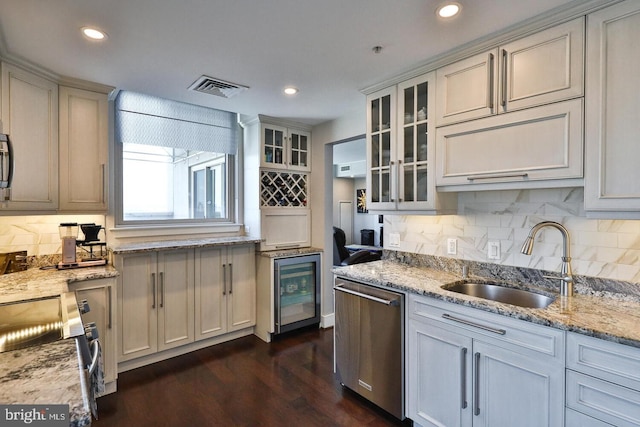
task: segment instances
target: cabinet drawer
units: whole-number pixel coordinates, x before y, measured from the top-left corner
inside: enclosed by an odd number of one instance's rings
[[[633,426],[640,426],[640,392],[567,369],[566,406],[593,417],[620,427]]]
[[[409,295],[409,316],[416,319],[425,318],[433,319],[465,330],[476,335],[480,335],[503,342],[507,345],[517,346],[519,352],[526,352],[536,356],[545,355],[558,361],[564,363],[564,335],[563,331],[500,315],[472,308],[415,295]]]
[[[633,347],[573,333],[567,333],[567,368],[600,378],[635,390],[640,392],[640,348]]]
[[[571,409],[567,408],[566,410],[565,425],[567,427],[611,427],[612,425],[604,422]]]

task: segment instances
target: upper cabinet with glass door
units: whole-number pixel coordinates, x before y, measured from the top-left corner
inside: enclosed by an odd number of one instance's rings
[[[376,210],[395,210],[397,197],[395,193],[395,183],[391,178],[396,172],[396,164],[393,160],[396,156],[396,114],[396,87],[391,87],[367,96],[367,204],[369,209]]]
[[[310,154],[311,150],[310,143],[311,135],[308,131],[281,126],[263,123],[261,127],[262,133],[262,149],[261,166],[268,168],[285,169],[303,171],[311,171]]]
[[[447,213],[455,210],[456,196],[451,194],[438,194],[435,190],[434,102],[435,98],[434,87],[435,73],[431,72],[371,95],[368,100],[368,117],[369,121],[368,142],[368,208],[372,210],[385,210],[410,211],[416,213]]]

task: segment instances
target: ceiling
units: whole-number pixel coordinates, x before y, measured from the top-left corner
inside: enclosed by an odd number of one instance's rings
[[[53,74],[96,82],[114,87],[249,115],[264,114],[314,125],[337,118],[364,107],[364,96],[360,90],[418,66],[433,57],[542,13],[579,0],[457,0],[462,6],[461,16],[449,21],[437,19],[434,12],[441,0],[130,0],[1,0],[0,5],[0,55],[36,64]],[[250,87],[250,89],[230,99],[188,91],[188,87],[202,74]],[[79,28],[88,25],[99,27],[108,34],[107,40],[99,43],[83,39]],[[281,92],[287,84],[299,88],[299,93],[292,97]],[[382,53],[373,54],[372,47],[383,46]]]

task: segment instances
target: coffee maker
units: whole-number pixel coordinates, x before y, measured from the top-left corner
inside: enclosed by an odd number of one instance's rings
[[[104,227],[94,224],[61,223],[59,227],[59,232],[62,243],[62,260],[58,265],[58,269],[63,269],[84,267],[106,265],[107,261],[104,257],[103,250],[106,246],[106,242],[100,242],[98,236],[99,231]],[[80,247],[90,254],[89,256],[79,261],[77,257],[76,247]],[[85,239],[83,240],[78,240],[78,228],[82,229]],[[95,256],[93,249],[97,246],[100,247],[100,257]],[[90,248],[87,251],[86,247]]]
[[[62,259],[59,266],[64,267],[69,267],[77,264],[76,253],[76,243],[78,232],[78,223],[61,223],[59,227],[59,234],[62,241]]]

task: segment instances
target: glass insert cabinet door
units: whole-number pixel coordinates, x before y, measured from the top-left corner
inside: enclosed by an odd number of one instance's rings
[[[375,93],[368,97],[368,107],[367,111],[369,128],[367,133],[368,139],[367,155],[368,159],[368,189],[367,194],[369,207],[373,209],[389,209],[395,206],[396,200],[394,179],[397,172],[397,166],[395,148],[396,96],[395,87]]]
[[[262,160],[263,164],[275,167],[286,167],[286,152],[285,148],[286,136],[286,128],[283,128],[275,126],[263,126],[263,156]]]
[[[320,319],[320,254],[276,259],[274,263],[274,269],[275,279],[274,284],[276,312],[275,327],[276,334],[285,332],[305,326],[319,323]]]
[[[423,82],[402,88],[401,98],[403,110],[402,131],[402,137],[399,143],[402,147],[401,171],[402,175],[401,185],[402,193],[399,202],[406,202],[427,201],[427,176],[428,154],[427,122],[430,118],[428,114],[428,82]]]
[[[401,83],[398,87],[398,119],[401,124],[399,125],[398,152],[399,184],[398,209],[421,209],[430,207],[430,200],[433,196],[428,189],[435,188],[430,181],[432,176],[429,169],[433,166],[430,156],[432,149],[430,145],[434,139],[433,131],[434,127],[433,118],[435,92],[435,86],[431,84],[433,80],[433,73]]]
[[[290,130],[290,137],[289,135],[291,145],[290,150],[290,162],[291,166],[305,170],[309,167],[309,144],[310,134],[303,132]]]

